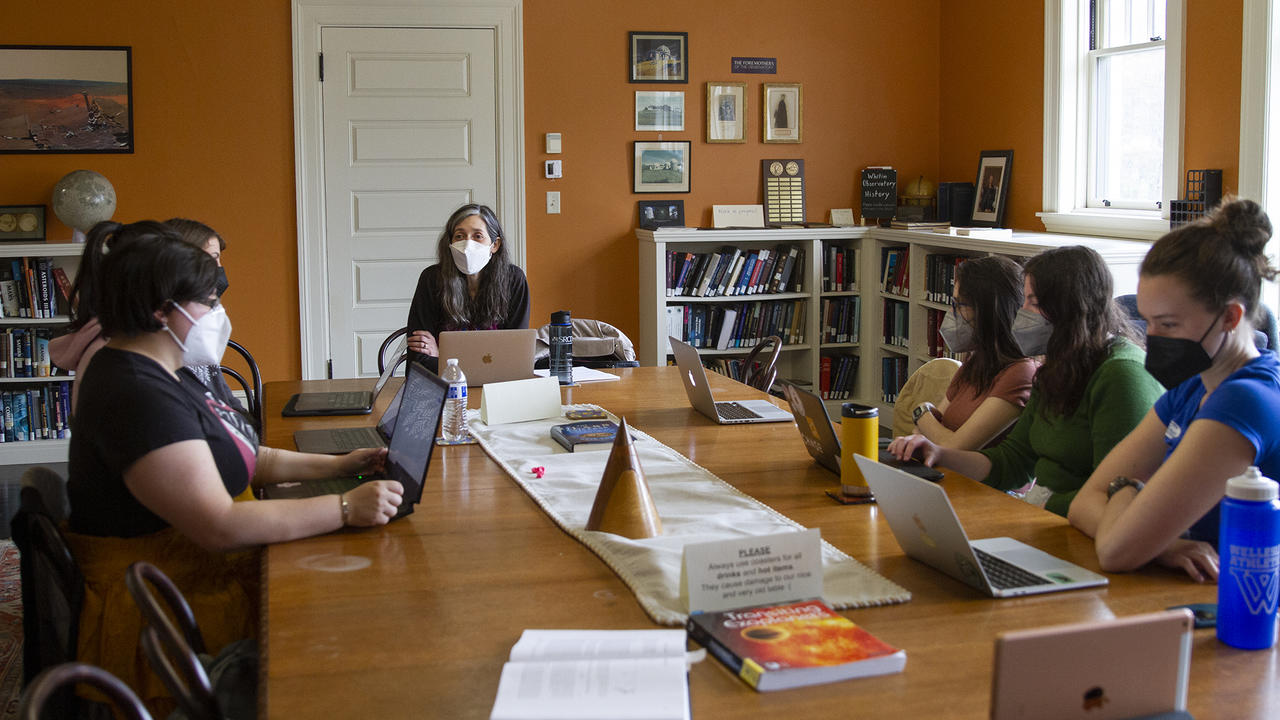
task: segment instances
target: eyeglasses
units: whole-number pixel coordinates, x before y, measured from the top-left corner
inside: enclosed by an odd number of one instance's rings
[[[950,301],[950,305],[952,309],[957,311],[961,308],[972,308],[974,304],[959,301],[953,297],[952,297]]]
[[[220,300],[216,297],[208,299],[193,299],[192,301],[204,305],[212,310],[220,305]]]

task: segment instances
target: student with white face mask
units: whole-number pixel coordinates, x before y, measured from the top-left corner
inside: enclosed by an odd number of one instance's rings
[[[918,434],[895,439],[888,449],[900,458],[920,457],[928,465],[942,465],[1002,490],[1017,490],[1034,479],[1037,485],[1027,495],[1027,500],[1065,517],[1073,499],[1103,457],[1138,424],[1164,390],[1144,368],[1144,352],[1130,339],[1133,332],[1112,299],[1112,275],[1100,256],[1088,247],[1074,246],[1048,250],[1030,259],[1024,269],[1024,303],[1013,323],[1013,334],[1025,356],[1044,356],[1025,409],[1006,437],[997,445],[979,452],[946,449]]]
[[[435,371],[438,355],[437,337],[441,331],[529,328],[529,294],[527,280],[522,270],[510,262],[505,235],[494,212],[485,205],[467,204],[455,211],[448,220],[437,244],[438,263],[427,267],[420,276],[407,318],[407,350],[425,357],[426,365]]]

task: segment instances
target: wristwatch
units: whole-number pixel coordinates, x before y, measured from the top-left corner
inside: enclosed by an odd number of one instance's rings
[[[920,403],[913,409],[912,414],[913,423],[918,424],[922,416],[927,412],[936,415],[936,407],[930,402],[926,401]]]
[[[1125,487],[1133,487],[1136,491],[1141,491],[1146,485],[1141,481],[1122,476],[1118,476],[1109,483],[1107,490],[1107,498],[1109,499]]]

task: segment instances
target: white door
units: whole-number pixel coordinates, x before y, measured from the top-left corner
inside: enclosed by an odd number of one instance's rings
[[[436,260],[436,244],[443,225],[453,210],[467,202],[495,203],[499,183],[494,31],[490,29],[385,28],[325,27],[322,31],[323,72],[322,93],[327,300],[329,348],[333,377],[376,376],[378,347],[390,332],[404,325],[419,273]]]

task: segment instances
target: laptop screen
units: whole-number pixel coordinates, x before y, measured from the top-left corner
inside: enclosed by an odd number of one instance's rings
[[[419,502],[423,485],[449,385],[417,362],[409,362],[399,411],[387,456],[388,477],[400,481],[405,490],[404,502]]]
[[[393,436],[399,411],[407,380],[406,377],[406,383],[401,384],[396,393],[379,420],[377,427],[379,434],[384,438],[389,439]]]

